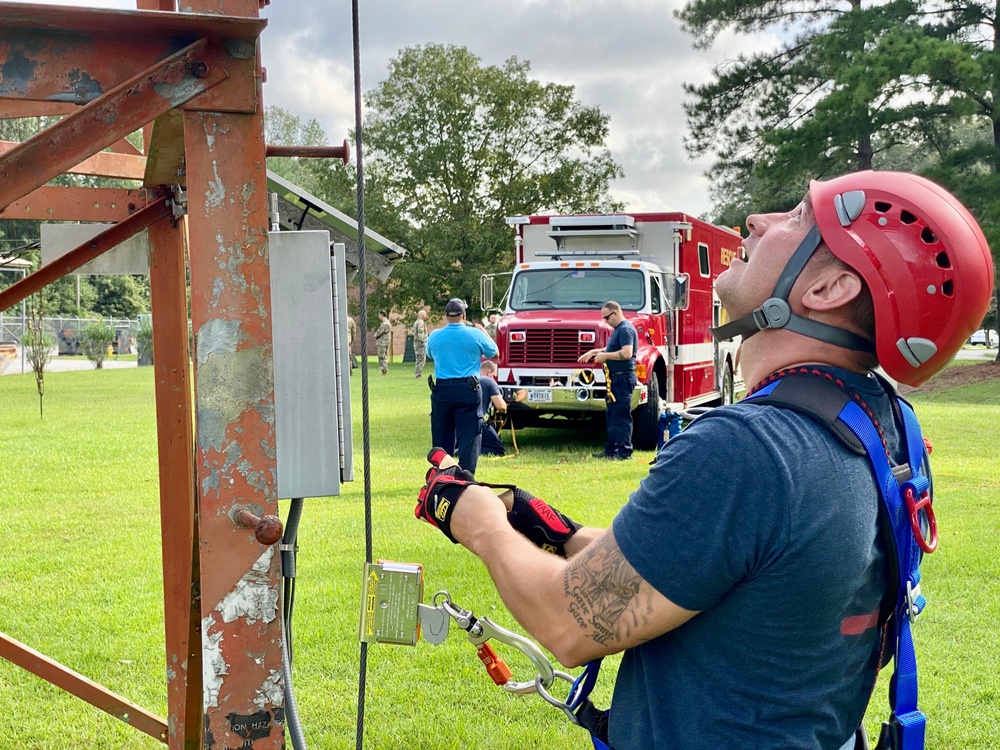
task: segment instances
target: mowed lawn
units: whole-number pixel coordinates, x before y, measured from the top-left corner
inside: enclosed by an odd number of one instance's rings
[[[0,566],[0,630],[161,716],[166,714],[155,428],[152,368],[47,374],[42,420],[32,374],[0,376],[0,518],[7,542]],[[926,435],[932,439],[941,548],[924,563],[924,591],[930,602],[915,631],[921,671],[921,706],[929,714],[928,748],[1000,748],[999,572],[1000,468],[1000,381],[912,396]],[[537,696],[510,696],[492,684],[461,631],[453,627],[446,644],[409,647],[375,645],[369,651],[364,748],[385,750],[481,747],[504,750],[541,747],[553,750],[590,747],[587,736]],[[295,690],[309,748],[355,747],[359,647],[357,629],[364,544],[364,484],[362,480],[361,375],[352,376],[357,478],[340,497],[306,500],[300,531],[295,620]],[[430,445],[427,383],[413,378],[411,365],[393,364],[387,377],[370,370],[371,495],[376,557],[424,564],[427,597],[444,588],[459,605],[516,630],[477,559],[413,517],[413,506],[427,466],[425,456]],[[635,461],[608,464],[588,457],[603,445],[603,434],[560,430],[525,430],[516,435],[520,455],[480,461],[479,480],[524,485],[582,522],[606,526],[645,473],[653,452],[637,453]],[[162,744],[0,659],[0,749],[155,748]],[[529,664],[515,651],[498,647],[519,680],[533,677]],[[607,660],[595,702],[608,705],[616,661]],[[872,733],[887,712],[882,684],[866,720]]]

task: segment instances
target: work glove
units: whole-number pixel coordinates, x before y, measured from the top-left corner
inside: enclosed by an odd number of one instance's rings
[[[460,495],[467,486],[478,484],[471,473],[463,469],[441,448],[433,448],[427,456],[431,466],[425,477],[425,484],[418,495],[418,501],[413,513],[416,517],[440,529],[453,543],[458,543],[449,530],[452,513]]]
[[[425,477],[425,485],[420,491],[414,513],[416,517],[440,529],[453,543],[457,543],[450,530],[451,517],[460,496],[467,487],[475,485],[512,490],[513,498],[512,506],[507,515],[508,521],[512,527],[541,549],[565,557],[565,544],[581,525],[524,489],[511,485],[501,485],[477,482],[471,473],[463,469],[442,448],[433,448],[427,456],[431,466]]]
[[[513,505],[507,516],[512,527],[541,549],[565,557],[565,544],[582,526],[544,501],[521,488],[513,488]]]

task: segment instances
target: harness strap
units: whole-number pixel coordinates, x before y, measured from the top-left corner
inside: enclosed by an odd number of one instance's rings
[[[595,750],[612,750],[608,742],[608,728],[610,711],[597,709],[589,699],[590,694],[596,684],[603,658],[599,658],[590,661],[586,664],[584,670],[573,683],[566,704],[567,708],[574,714],[576,722],[590,733]]]

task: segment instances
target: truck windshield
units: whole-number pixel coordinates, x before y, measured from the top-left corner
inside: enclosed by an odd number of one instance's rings
[[[625,310],[640,310],[645,304],[645,285],[643,271],[636,269],[571,269],[559,268],[525,270],[515,276],[509,299],[509,305],[515,311],[539,309],[593,309],[610,300],[617,301]]]

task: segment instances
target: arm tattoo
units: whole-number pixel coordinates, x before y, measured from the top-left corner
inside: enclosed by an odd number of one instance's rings
[[[633,629],[647,622],[650,614],[650,601],[648,596],[638,596],[642,578],[625,559],[612,536],[607,534],[594,542],[587,550],[573,558],[564,575],[564,593],[570,601],[568,610],[583,631],[589,631],[589,636],[598,643],[612,646],[630,635]]]

